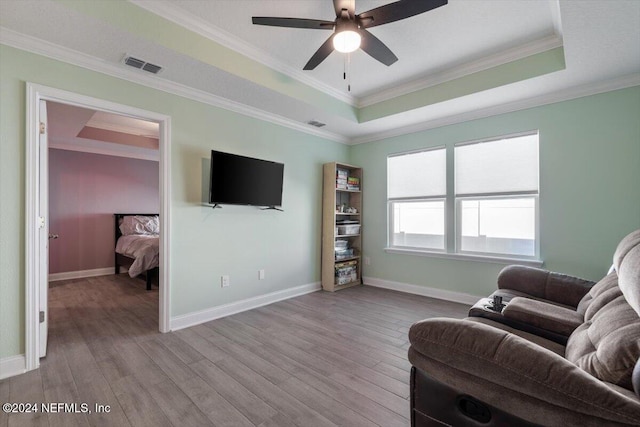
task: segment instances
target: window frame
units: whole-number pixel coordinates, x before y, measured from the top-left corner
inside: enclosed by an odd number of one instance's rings
[[[387,237],[388,247],[403,250],[410,250],[427,251],[441,253],[447,253],[447,240],[448,236],[447,229],[447,200],[445,196],[432,196],[428,197],[393,198],[387,199],[388,209],[388,215],[389,219],[388,224],[388,233]],[[444,206],[444,231],[443,235],[444,241],[444,247],[443,249],[412,246],[392,245],[394,233],[394,229],[395,219],[393,205],[395,203],[409,203],[432,202],[435,201],[442,201]]]
[[[455,197],[455,222],[456,226],[455,243],[456,254],[486,257],[493,257],[528,260],[534,261],[539,260],[540,251],[539,238],[540,233],[539,222],[539,192],[529,192],[517,192],[505,193],[497,195],[488,194],[476,195],[467,195]],[[463,201],[476,200],[480,201],[487,200],[498,200],[521,199],[524,198],[532,198],[534,201],[534,255],[523,255],[503,253],[462,250],[462,210],[460,206]]]
[[[409,254],[440,258],[448,258],[480,261],[505,264],[516,262],[527,265],[542,266],[543,262],[540,258],[540,167],[540,133],[538,129],[527,131],[455,143],[396,153],[387,155],[387,159],[394,157],[436,150],[445,149],[446,194],[441,196],[398,198],[388,198],[389,173],[387,169],[387,244],[385,251],[389,253]],[[455,194],[455,147],[473,144],[479,144],[502,140],[528,136],[536,134],[538,146],[538,190],[495,193]],[[477,200],[522,198],[533,197],[535,209],[534,216],[535,237],[534,246],[535,254],[531,256],[488,252],[468,251],[461,251],[461,241],[462,237],[460,200]],[[444,250],[436,249],[393,245],[393,229],[394,223],[393,202],[422,201],[432,201],[441,200],[445,202],[444,229]]]
[[[448,230],[447,203],[448,205],[447,186],[448,179],[447,170],[448,149],[446,145],[437,146],[414,150],[387,155],[386,171],[387,169],[387,199],[387,248],[405,251],[411,251],[430,252],[443,254],[447,254]],[[444,166],[445,174],[445,194],[433,196],[399,197],[388,197],[389,187],[388,162],[390,158],[422,153],[438,150],[444,150],[445,154],[445,162]],[[394,229],[394,222],[393,203],[400,202],[420,202],[437,201],[444,201],[444,249],[427,248],[423,248],[412,246],[400,246],[392,245]]]

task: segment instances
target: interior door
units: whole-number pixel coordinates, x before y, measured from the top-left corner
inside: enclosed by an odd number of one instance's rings
[[[48,336],[48,285],[49,259],[48,188],[48,150],[47,133],[48,135],[46,101],[40,100],[39,105],[39,117],[40,123],[39,140],[38,195],[39,193],[38,208],[38,215],[40,223],[39,248],[39,306],[40,314],[39,337],[39,356],[42,357],[46,356]]]

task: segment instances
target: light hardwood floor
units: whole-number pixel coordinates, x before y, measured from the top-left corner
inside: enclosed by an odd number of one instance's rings
[[[52,402],[100,404],[111,406],[110,413],[0,414],[0,427],[15,426],[233,426],[287,427],[294,426],[376,426],[389,427],[409,425],[409,372],[407,331],[412,322],[434,316],[465,317],[469,306],[364,286],[347,289],[336,293],[317,292],[167,334],[157,333],[158,291],[145,291],[144,282],[121,275],[57,282],[50,288],[50,325],[48,355],[42,362],[40,369],[0,382],[0,402]]]

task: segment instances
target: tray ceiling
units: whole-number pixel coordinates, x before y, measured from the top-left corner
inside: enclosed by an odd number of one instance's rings
[[[133,0],[129,2],[64,2],[49,0],[0,1],[0,42],[40,53],[233,110],[343,142],[355,143],[572,97],[640,84],[640,2],[633,0],[592,1],[549,0],[531,1],[509,0],[450,0],[448,5],[411,18],[371,29],[400,59],[388,68],[359,50],[351,55],[349,69],[351,92],[343,79],[345,55],[334,52],[312,72],[302,71],[303,64],[332,32],[257,26],[251,24],[251,16],[281,16],[333,20],[334,14],[331,0],[298,1],[294,0]],[[128,54],[164,67],[157,76],[125,66],[121,60]],[[389,3],[377,0],[357,0],[356,13]],[[321,130],[305,124],[312,119],[326,124]]]

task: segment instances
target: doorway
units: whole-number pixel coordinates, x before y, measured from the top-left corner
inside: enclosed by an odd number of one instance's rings
[[[170,331],[169,250],[170,222],[169,218],[170,186],[170,117],[156,113],[44,86],[27,83],[26,180],[26,234],[25,345],[26,370],[31,370],[39,367],[39,358],[46,343],[47,325],[47,309],[48,271],[47,267],[48,253],[49,220],[48,205],[48,176],[47,151],[49,147],[47,136],[46,112],[43,108],[47,101],[157,123],[159,127],[158,143],[159,161],[160,236],[159,241],[159,297],[158,324],[160,332]]]

